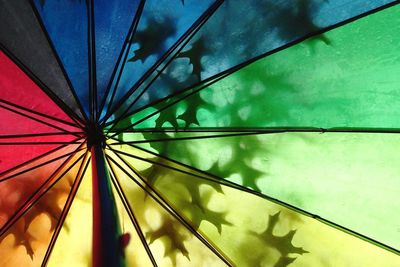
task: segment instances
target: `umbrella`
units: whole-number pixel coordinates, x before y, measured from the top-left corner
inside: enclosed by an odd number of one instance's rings
[[[104,0],[0,0],[0,266],[7,266],[386,266],[400,266],[400,201],[400,168],[398,162],[399,134],[400,7],[398,1],[380,0],[213,1],[137,0],[108,1]]]

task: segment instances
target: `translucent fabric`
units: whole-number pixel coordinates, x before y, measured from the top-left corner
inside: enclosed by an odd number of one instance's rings
[[[397,72],[400,66],[398,52],[400,48],[400,29],[396,27],[387,27],[387,21],[396,24],[400,22],[397,6],[324,33],[323,38],[331,40],[331,44],[321,42],[319,38],[312,38],[272,55],[259,60],[227,76],[223,76],[150,107],[121,122],[114,128],[124,128],[131,124],[134,128],[163,127],[190,128],[211,127],[239,129],[245,127],[309,127],[326,128],[335,127],[396,128],[399,111],[397,107],[399,98]]]
[[[136,111],[146,105],[167,96],[172,95],[206,80],[249,60],[266,54],[323,29],[351,18],[390,1],[287,1],[246,1],[245,6],[241,0],[224,2],[211,16],[200,30],[194,33],[192,39],[188,39],[181,49],[175,52],[175,57],[165,70],[160,68],[158,72],[159,76],[153,81],[146,82],[131,95],[127,99],[121,107],[119,113],[127,109],[131,112]],[[329,46],[332,40],[323,35],[312,39],[319,45]]]
[[[400,146],[399,102],[400,96],[400,29],[399,2],[386,0],[337,0],[187,1],[23,0],[0,2],[0,266],[113,266],[222,266],[309,267],[331,266],[400,267],[400,201],[400,172],[398,150]]]
[[[39,15],[39,18],[44,25],[53,46],[66,72],[74,90],[87,115],[89,115],[90,106],[89,93],[89,48],[88,44],[89,38],[87,34],[89,25],[87,15],[88,9],[85,1],[69,1],[47,0],[43,1],[35,0],[33,2]]]

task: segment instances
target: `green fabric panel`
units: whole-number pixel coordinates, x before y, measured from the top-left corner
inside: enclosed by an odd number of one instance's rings
[[[183,100],[158,114],[135,126],[136,128],[157,127],[267,127],[362,127],[380,127],[384,128],[399,127],[400,105],[400,27],[400,6],[394,6],[338,28],[257,61]],[[155,107],[149,108],[120,123],[119,129],[164,106],[172,101],[165,101]]]
[[[280,133],[278,134],[265,134],[216,138],[139,143],[135,145],[165,156],[169,158],[253,189],[303,209],[391,246],[400,249],[400,212],[400,200],[400,169],[398,148],[400,147],[400,136],[396,134],[336,133]],[[171,139],[181,137],[177,132]]]
[[[399,256],[311,218],[277,204],[248,193],[212,182],[204,180],[205,175],[180,165],[139,150],[127,145],[117,146],[117,153],[125,162],[119,161],[125,170],[134,169],[127,173],[139,173],[152,189],[159,193],[171,206],[212,242],[215,247],[229,257],[235,266],[293,266],[302,267],[339,266],[343,267],[360,266],[397,266],[400,262]],[[128,197],[137,206],[143,206],[143,196],[132,191]],[[205,262],[198,262],[196,266],[211,266]],[[116,174],[122,182],[124,175],[120,173]],[[109,157],[117,158],[114,153],[108,152]],[[130,188],[127,183],[124,188]],[[152,160],[153,164],[145,161]],[[122,151],[128,155],[120,154]],[[131,156],[141,158],[136,159]]]

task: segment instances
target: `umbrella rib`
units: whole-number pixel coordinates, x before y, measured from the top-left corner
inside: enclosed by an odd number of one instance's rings
[[[90,115],[90,119],[93,124],[96,120],[97,106],[97,87],[96,68],[95,33],[94,27],[95,23],[94,14],[94,4],[93,0],[87,1],[87,5],[88,31],[87,30],[88,38],[87,36],[88,44],[88,51],[89,51],[88,55],[89,77],[89,93]]]
[[[145,105],[144,106],[130,112],[127,112],[124,116],[120,116],[120,118],[118,121],[120,121],[127,117],[128,117],[148,108],[161,103],[166,102],[172,98],[186,93],[200,86],[198,89],[193,91],[182,97],[176,101],[170,103],[166,106],[149,115],[146,119],[177,103],[182,100],[206,88],[224,78],[236,71],[240,69],[237,64],[238,69],[229,69],[225,71],[219,73],[213,76],[196,83],[188,87],[173,93],[167,96],[157,100]],[[105,124],[105,126],[112,124],[116,125],[117,123],[117,119],[115,119]],[[113,126],[110,130],[114,128]]]
[[[33,137],[50,136],[66,135],[70,135],[66,133],[54,132],[50,132],[52,133],[43,133],[25,134],[7,135],[0,135],[0,139],[6,139],[23,138]],[[70,133],[77,134],[84,134],[84,132],[72,132]]]
[[[4,99],[0,99],[0,103],[2,102],[6,105],[12,106],[12,107],[16,109],[20,109],[27,112],[53,120],[67,125],[75,127],[79,129],[82,129],[82,126],[78,124],[76,124],[60,119],[59,118],[48,115],[22,106],[5,100]]]
[[[3,145],[44,145],[61,144],[78,144],[81,142],[75,141],[64,142],[62,141],[55,141],[43,142],[37,141],[35,142],[0,142],[0,146]]]
[[[225,0],[218,0],[209,8],[202,15],[181,37],[156,63],[153,67],[148,70],[142,77],[119,101],[110,112],[109,114],[104,117],[103,124],[111,115],[111,114],[118,110],[122,105],[140,86],[163,62],[177,48],[174,54],[157,73],[149,83],[147,83],[145,87],[142,91],[134,100],[125,110],[119,117],[113,121],[118,121],[126,115],[129,110],[136,102],[147,90],[150,86],[161,74],[168,66],[178,54],[187,44],[195,35],[214,13],[220,6]]]
[[[22,174],[30,171],[41,167],[50,163],[56,161],[60,159],[71,155],[78,152],[79,151],[85,149],[80,147],[82,146],[82,145],[77,148],[77,149],[73,151],[62,155],[52,159],[39,164],[22,171],[19,172],[2,178],[0,179],[0,183],[7,180],[11,179],[18,176]],[[24,165],[27,164],[29,163],[24,163]],[[11,171],[6,171],[9,172]]]
[[[304,36],[294,40],[284,45],[257,56],[232,67],[222,72],[216,74],[195,84],[170,95],[148,104],[140,108],[129,113],[124,114],[124,118],[130,116],[138,112],[154,105],[165,101],[175,96],[186,92],[196,87],[201,86],[201,88],[183,97],[178,101],[172,103],[174,104],[193,94],[194,94],[218,81],[230,74],[237,71],[262,58],[264,58],[288,48],[297,44],[309,38],[325,33],[334,29],[350,23],[367,16],[399,4],[398,0],[390,3],[371,10],[327,27],[314,32],[312,32]],[[161,111],[166,108],[161,109],[150,116],[146,116],[145,120]],[[104,125],[106,126],[115,123],[116,126],[116,119],[108,123]],[[205,86],[203,85],[208,82],[211,82]],[[168,107],[173,105],[167,105]],[[132,127],[137,124],[133,124],[135,125],[129,127]],[[118,120],[122,120],[122,118]]]
[[[233,266],[231,262],[228,258],[215,248],[213,246],[206,238],[195,229],[194,229],[192,225],[173,208],[170,205],[152,186],[147,183],[147,182],[139,173],[126,163],[124,159],[117,154],[115,154],[124,164],[128,166],[128,168],[152,191],[150,191],[144,186],[140,183],[127,171],[118,163],[115,160],[108,156],[106,156],[132,180],[148,194],[162,207],[171,215],[181,223],[185,227],[195,236],[207,247],[226,264],[229,266]]]
[[[106,159],[111,170],[111,180],[134,226],[153,265],[158,266],[145,238],[136,217],[110,162],[121,170],[164,209],[176,219],[194,235],[209,249],[227,264],[231,265],[229,259],[205,238],[202,233],[196,230],[186,218],[182,215],[157,191],[156,187],[152,185],[133,167],[128,164],[121,155],[123,155],[176,171],[252,194],[313,219],[399,255],[400,251],[362,234],[323,218],[306,210],[224,179],[167,157],[136,146],[133,144],[225,137],[247,135],[289,133],[289,132],[300,133],[400,133],[400,129],[366,128],[280,128],[231,128],[224,130],[219,130],[210,128],[186,129],[157,130],[145,129],[134,130],[131,132],[211,132],[230,132],[247,131],[239,133],[203,136],[151,139],[153,140],[121,141],[106,146],[124,163],[124,167],[107,154]],[[247,66],[255,61],[273,54],[297,44],[309,38],[334,29],[384,9],[399,4],[395,1],[312,33],[242,63],[182,90],[129,112],[134,105],[191,39],[213,13],[209,15],[203,23],[191,33],[187,40],[176,52],[150,82],[143,87],[142,91],[125,110],[122,114],[106,124],[113,112],[118,111],[133,94],[168,57],[174,50],[168,51],[135,85],[112,107],[116,91],[125,65],[131,43],[128,44],[128,51],[124,56],[124,60],[103,119],[103,125],[115,124],[107,130],[108,138],[115,140],[116,136],[183,100],[197,93],[238,70]],[[82,144],[76,150],[45,162],[23,171],[0,180],[2,182],[65,157],[69,156],[25,202],[10,218],[0,230],[0,239],[23,216],[80,161],[80,166],[60,217],[43,260],[42,266],[46,265],[48,261],[87,168],[90,161],[87,151],[77,159],[56,179],[57,175],[71,160],[74,155],[82,150]],[[69,142],[0,142],[0,145],[26,145],[65,144],[4,172],[2,174],[23,166],[52,153],[68,144],[80,144],[81,132],[71,132],[7,106],[10,105],[22,110],[79,128],[83,128],[81,118],[60,99],[49,89],[33,74],[28,74],[22,65],[22,70],[77,124],[61,120],[0,99],[0,107],[62,131],[66,133],[49,133],[10,135],[0,136],[0,138],[18,138],[53,135],[71,134],[80,137]],[[93,122],[97,121],[105,104],[126,45],[125,43],[115,66],[99,109],[97,109],[96,62],[93,0],[90,0],[88,6],[89,29],[88,34],[90,83],[89,88],[90,115]],[[164,107],[122,129],[110,130],[115,129],[120,121],[140,111],[159,103],[163,103],[174,97],[182,97],[169,103]],[[61,69],[83,116],[87,117],[85,113],[60,59],[55,50],[33,1],[30,0],[31,5]],[[181,169],[111,148],[110,145],[127,145],[177,164]],[[138,25],[145,0],[142,0],[143,5],[140,14],[136,14],[125,41],[132,39]],[[183,169],[191,169],[197,173],[192,173]],[[136,15],[139,16],[135,25]],[[181,42],[186,40],[185,35]],[[204,176],[196,174],[201,172]],[[181,43],[175,43],[176,47]],[[205,85],[200,88],[195,87]]]
[[[392,134],[400,133],[400,128],[369,128],[347,127],[334,127],[330,128],[314,127],[257,127],[239,128],[241,127],[233,128],[225,128],[221,127],[215,128],[198,127],[192,128],[171,128],[168,127],[164,128],[155,129],[151,128],[142,128],[124,131],[124,133],[228,133],[232,132],[237,133],[257,133],[262,134],[273,133],[300,132],[330,133],[389,133],[394,133]]]
[[[400,133],[400,129],[376,128],[327,128],[314,128],[310,127],[298,128],[294,127],[286,128],[278,128],[270,127],[272,128],[265,127],[267,128],[233,128],[235,129],[230,128],[218,130],[213,128],[199,130],[195,129],[193,131],[184,129],[182,130],[161,131],[144,130],[146,131],[135,130],[131,133],[163,133],[167,132],[180,133],[224,133],[224,134],[181,137],[175,137],[171,136],[167,138],[153,139],[147,139],[131,141],[122,141],[117,138],[110,136],[106,138],[116,141],[112,143],[108,145],[136,144],[158,142],[164,142],[199,139],[204,139],[226,137],[236,136],[255,135],[290,133],[321,133],[319,134],[328,133],[366,133],[389,134],[396,134]]]
[[[211,6],[207,11],[203,13],[201,17],[194,22],[191,26],[165,53],[154,63],[152,67],[148,69],[138,81],[126,92],[124,96],[120,99],[112,110],[108,110],[105,116],[102,121],[103,126],[106,121],[113,113],[119,109],[119,108],[137,89],[162,63],[186,38],[198,25],[203,20],[204,16],[208,14],[213,6]],[[217,3],[217,2],[213,4],[215,5]]]
[[[22,167],[31,163],[34,161],[35,161],[53,153],[59,149],[61,149],[67,146],[69,144],[66,144],[59,146],[51,150],[39,155],[38,156],[31,159],[15,166],[5,170],[6,171],[0,172],[0,177],[7,173],[8,173]],[[82,138],[78,138],[74,140],[78,140]]]
[[[205,139],[218,138],[226,137],[239,136],[243,136],[261,134],[257,132],[246,132],[244,133],[238,133],[226,134],[214,135],[200,136],[180,137],[175,138],[175,137],[164,138],[156,139],[143,140],[131,141],[118,141],[114,143],[110,143],[109,146],[113,145],[130,144],[139,144],[143,143],[160,142],[178,141],[183,140]]]
[[[111,171],[111,175],[109,175],[113,178],[111,180],[123,204],[125,209],[129,216],[131,221],[134,226],[137,233],[153,265],[153,266],[157,267],[158,266],[155,259],[145,238],[142,231],[139,223],[136,217],[130,204],[127,200],[126,196],[116,176],[114,169],[110,163],[108,157],[106,157],[106,159]]]
[[[84,154],[83,154],[69,166],[55,181],[51,182],[51,181],[55,176],[66,164],[72,157],[72,156],[67,159],[62,165],[58,167],[42,185],[36,190],[33,193],[25,202],[10,218],[0,229],[0,237],[1,237],[31,208],[41,199],[43,195],[47,193],[59,180],[83,158]],[[41,193],[40,192],[48,183],[52,183]]]
[[[83,177],[86,171],[90,161],[90,158],[87,158],[88,152],[85,152],[84,159],[83,159],[73,183],[72,187],[65,204],[59,219],[56,226],[55,230],[48,246],[43,260],[41,266],[44,267],[46,266],[59,234],[66,219],[68,213],[72,205],[77,192],[83,179]],[[83,164],[85,166],[82,171]]]
[[[30,71],[28,67],[27,67],[4,46],[0,42],[0,47],[2,51],[4,51],[8,58],[10,58],[13,62],[15,64],[19,67],[19,69],[23,71],[25,75],[26,75],[53,101],[72,119],[75,123],[81,126],[83,122],[83,120],[64,102],[52,91],[34,74]]]
[[[362,18],[391,7],[396,5],[400,3],[400,2],[396,1],[392,2],[379,7],[340,22],[327,27],[308,34],[304,36],[294,40],[284,45],[274,49],[255,57],[245,61],[240,64],[234,66],[220,73],[218,73],[185,89],[179,91],[159,100],[149,104],[135,111],[132,111],[131,115],[140,111],[157,103],[162,102],[176,95],[184,92],[199,86],[207,82],[213,81],[208,86],[216,82],[215,79],[219,80],[221,76],[228,75],[241,69],[260,59],[264,58],[288,48],[304,41],[305,40],[330,31],[355,21]]]
[[[220,76],[211,81],[207,84],[205,84],[189,93],[185,94],[185,92],[190,91],[190,89],[193,89],[197,86],[194,86],[187,90],[176,94],[183,94],[185,95],[181,96],[176,100],[174,100],[170,103],[151,113],[147,115],[143,118],[136,121],[121,129],[115,130],[117,131],[112,131],[113,135],[110,136],[113,137],[141,123],[163,111],[183,100],[197,93],[211,85],[216,82],[224,78],[230,74],[231,73],[221,73]],[[238,127],[233,130],[237,131],[241,131],[245,129],[243,128]],[[262,129],[266,129],[264,128],[251,128],[250,132],[251,131]],[[109,132],[118,124],[116,123],[107,131]],[[170,99],[175,96],[173,95],[172,95],[166,99],[162,100],[162,101]],[[326,131],[328,129],[320,128],[315,128],[318,129],[324,130]],[[277,128],[279,129],[286,129],[284,128]],[[246,130],[250,128],[246,128],[245,130]],[[292,128],[287,128],[290,129]]]
[[[55,125],[48,122],[46,122],[37,118],[33,117],[29,115],[16,110],[6,106],[2,104],[1,105],[2,100],[0,100],[0,107],[12,112],[13,112],[17,114],[28,118],[35,121],[46,125],[61,131],[75,136],[79,136],[79,135],[72,132],[70,132],[60,127],[56,126]]]
[[[314,219],[334,228],[351,235],[373,244],[398,255],[400,255],[400,250],[397,249],[383,243],[367,236],[326,219],[303,209],[280,200],[265,194],[265,193],[258,192],[215,175],[201,170],[161,155],[133,145],[128,145],[135,148],[153,155],[172,162],[199,173],[200,173],[213,178],[208,178],[200,175],[196,175],[189,173],[191,176],[203,179],[209,181],[216,182],[229,187],[236,189],[255,195],[291,210],[299,213],[303,215]],[[132,157],[139,159],[141,158],[120,151],[116,151],[117,153]],[[152,163],[168,168],[172,168],[174,167],[164,166],[156,162],[152,162]],[[186,173],[183,169],[181,172]],[[147,159],[145,161],[149,162]]]
[[[50,37],[39,13],[33,1],[35,0],[29,0],[32,9],[38,22],[43,33],[50,47],[54,57],[56,60],[59,66],[70,89],[71,94],[72,94],[77,105],[80,110],[83,117],[84,117],[84,121],[88,121],[88,118],[80,100],[78,97],[70,79],[60,58]]]
[[[136,12],[129,30],[124,43],[118,59],[114,67],[109,83],[103,96],[99,111],[100,115],[103,109],[113,82],[115,75],[119,69],[118,75],[114,86],[113,87],[111,96],[105,114],[108,114],[114,100],[115,94],[116,94],[116,90],[118,86],[125,66],[132,42],[133,37],[136,32],[144,7],[146,0],[141,0],[141,1]],[[122,68],[118,68],[121,61],[122,56],[123,56],[121,67]]]
[[[116,154],[120,154],[123,155],[142,161],[169,169],[188,175],[199,178],[204,180],[218,183],[226,186],[246,192],[252,191],[254,191],[250,189],[231,182],[229,181],[211,174],[205,173],[201,173],[208,176],[205,176],[196,174],[174,167],[158,162],[147,159],[137,156],[121,151],[110,148],[108,148]],[[185,165],[178,162],[174,162],[175,164],[186,167]],[[166,158],[156,155],[157,157],[171,161],[173,161],[167,158]],[[200,172],[199,170],[195,169],[193,169],[193,171]],[[148,152],[148,151],[143,150],[143,151]]]
[[[165,106],[147,115],[143,118],[123,128],[116,131],[115,132],[112,136],[112,137],[126,130],[135,126],[144,121],[157,114],[181,101],[186,98],[196,93],[209,86],[209,85],[218,81],[229,75],[229,73],[223,73],[225,74],[221,74],[221,76],[214,80],[209,84],[204,85],[197,89],[180,98],[169,103]],[[108,130],[112,130],[117,124],[114,120],[115,124]],[[190,89],[186,90],[189,91]]]

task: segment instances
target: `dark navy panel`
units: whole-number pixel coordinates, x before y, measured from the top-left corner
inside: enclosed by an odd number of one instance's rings
[[[29,2],[25,0],[0,0],[0,43],[17,58],[21,62],[62,101],[80,117],[83,117],[78,105],[56,59],[36,17]]]
[[[116,1],[102,0],[95,0],[94,5],[95,33],[96,70],[98,99],[98,103],[100,103],[103,97],[120,53],[122,52],[124,42],[128,34],[140,0],[120,0]]]
[[[246,61],[289,43],[324,28],[351,18],[394,1],[382,0],[338,0],[334,1],[314,0],[293,1],[289,0],[234,0],[224,2],[203,27],[177,56],[170,65],[150,87],[130,110],[132,112],[152,102],[182,90]],[[333,45],[330,40],[322,35],[315,39],[314,45]],[[125,108],[133,101],[138,93],[137,90],[121,109]],[[124,112],[120,109],[116,112],[116,116]],[[314,49],[310,46],[310,52]]]
[[[81,102],[86,113],[89,115],[89,73],[88,50],[88,25],[87,2],[82,0],[70,0],[66,1],[54,0],[33,0],[36,8],[45,26],[51,40],[60,58],[73,87]]]

